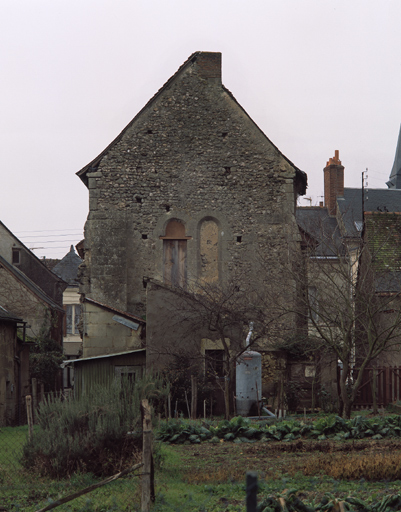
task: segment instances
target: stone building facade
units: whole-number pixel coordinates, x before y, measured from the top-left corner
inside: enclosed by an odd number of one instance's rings
[[[306,190],[306,175],[287,159],[250,118],[221,81],[221,53],[195,52],[177,71],[105,150],[77,174],[88,188],[90,209],[85,228],[84,258],[80,290],[84,297],[146,319],[146,347],[157,346],[177,338],[177,331],[168,328],[168,318],[163,318],[163,307],[171,298],[149,300],[150,295],[157,297],[157,288],[187,287],[194,282],[225,284],[239,271],[242,279],[259,287],[283,286],[283,260],[288,259],[288,254],[299,250],[300,238],[295,216],[296,197]],[[84,356],[91,354],[91,340],[85,335],[90,329],[84,310]]]

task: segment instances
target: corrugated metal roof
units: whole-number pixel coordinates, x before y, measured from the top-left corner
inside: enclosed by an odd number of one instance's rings
[[[118,353],[108,354],[90,357],[83,358],[72,360],[65,360],[61,365],[62,369],[63,368],[69,364],[80,363],[82,362],[95,360],[100,359],[115,357],[125,355],[142,352],[146,352],[146,351],[145,347],[141,349],[137,349]]]

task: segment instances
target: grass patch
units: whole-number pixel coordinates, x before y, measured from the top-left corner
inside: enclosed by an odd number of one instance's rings
[[[245,477],[248,470],[256,471],[258,475],[260,502],[264,497],[284,495],[287,489],[297,489],[297,497],[304,503],[315,507],[327,492],[340,501],[350,496],[361,499],[368,503],[377,503],[386,495],[399,493],[401,485],[398,469],[401,458],[401,440],[396,439],[378,440],[365,439],[342,442],[298,439],[290,442],[273,442],[237,443],[229,442],[171,445],[162,444],[159,450],[160,466],[155,475],[156,499],[153,512],[243,511],[245,507]],[[35,511],[47,503],[86,487],[99,480],[90,473],[79,473],[59,481],[39,477],[35,474],[19,470],[13,482],[0,482],[0,504],[11,511]],[[112,483],[90,494],[58,508],[60,512],[65,511],[107,512],[113,510],[134,511],[139,509],[140,499],[139,477],[128,477]],[[28,431],[23,427],[16,429],[0,429],[0,447],[5,445],[6,435],[11,437],[9,430],[17,432],[20,441],[13,453],[14,461]]]

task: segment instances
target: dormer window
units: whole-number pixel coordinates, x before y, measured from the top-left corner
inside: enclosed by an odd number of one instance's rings
[[[21,250],[18,248],[13,248],[12,251],[12,264],[15,265],[19,265],[21,262]]]

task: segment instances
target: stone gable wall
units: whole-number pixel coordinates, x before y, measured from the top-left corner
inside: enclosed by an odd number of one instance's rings
[[[187,243],[188,279],[195,280],[200,277],[205,252],[200,248],[202,221],[213,221],[218,227],[217,247],[212,254],[219,259],[213,266],[219,269],[219,279],[226,279],[240,268],[246,279],[259,284],[282,283],[282,260],[288,258],[289,249],[298,251],[299,237],[294,215],[294,186],[295,170],[250,119],[221,83],[215,68],[216,58],[209,72],[207,62],[189,64],[154,98],[125,132],[121,138],[102,158],[97,169],[87,174],[90,197],[90,212],[85,230],[85,257],[84,274],[81,278],[81,291],[96,300],[136,314],[146,312],[146,291],[144,277],[163,280],[163,237],[168,220],[177,219],[184,223]]]

